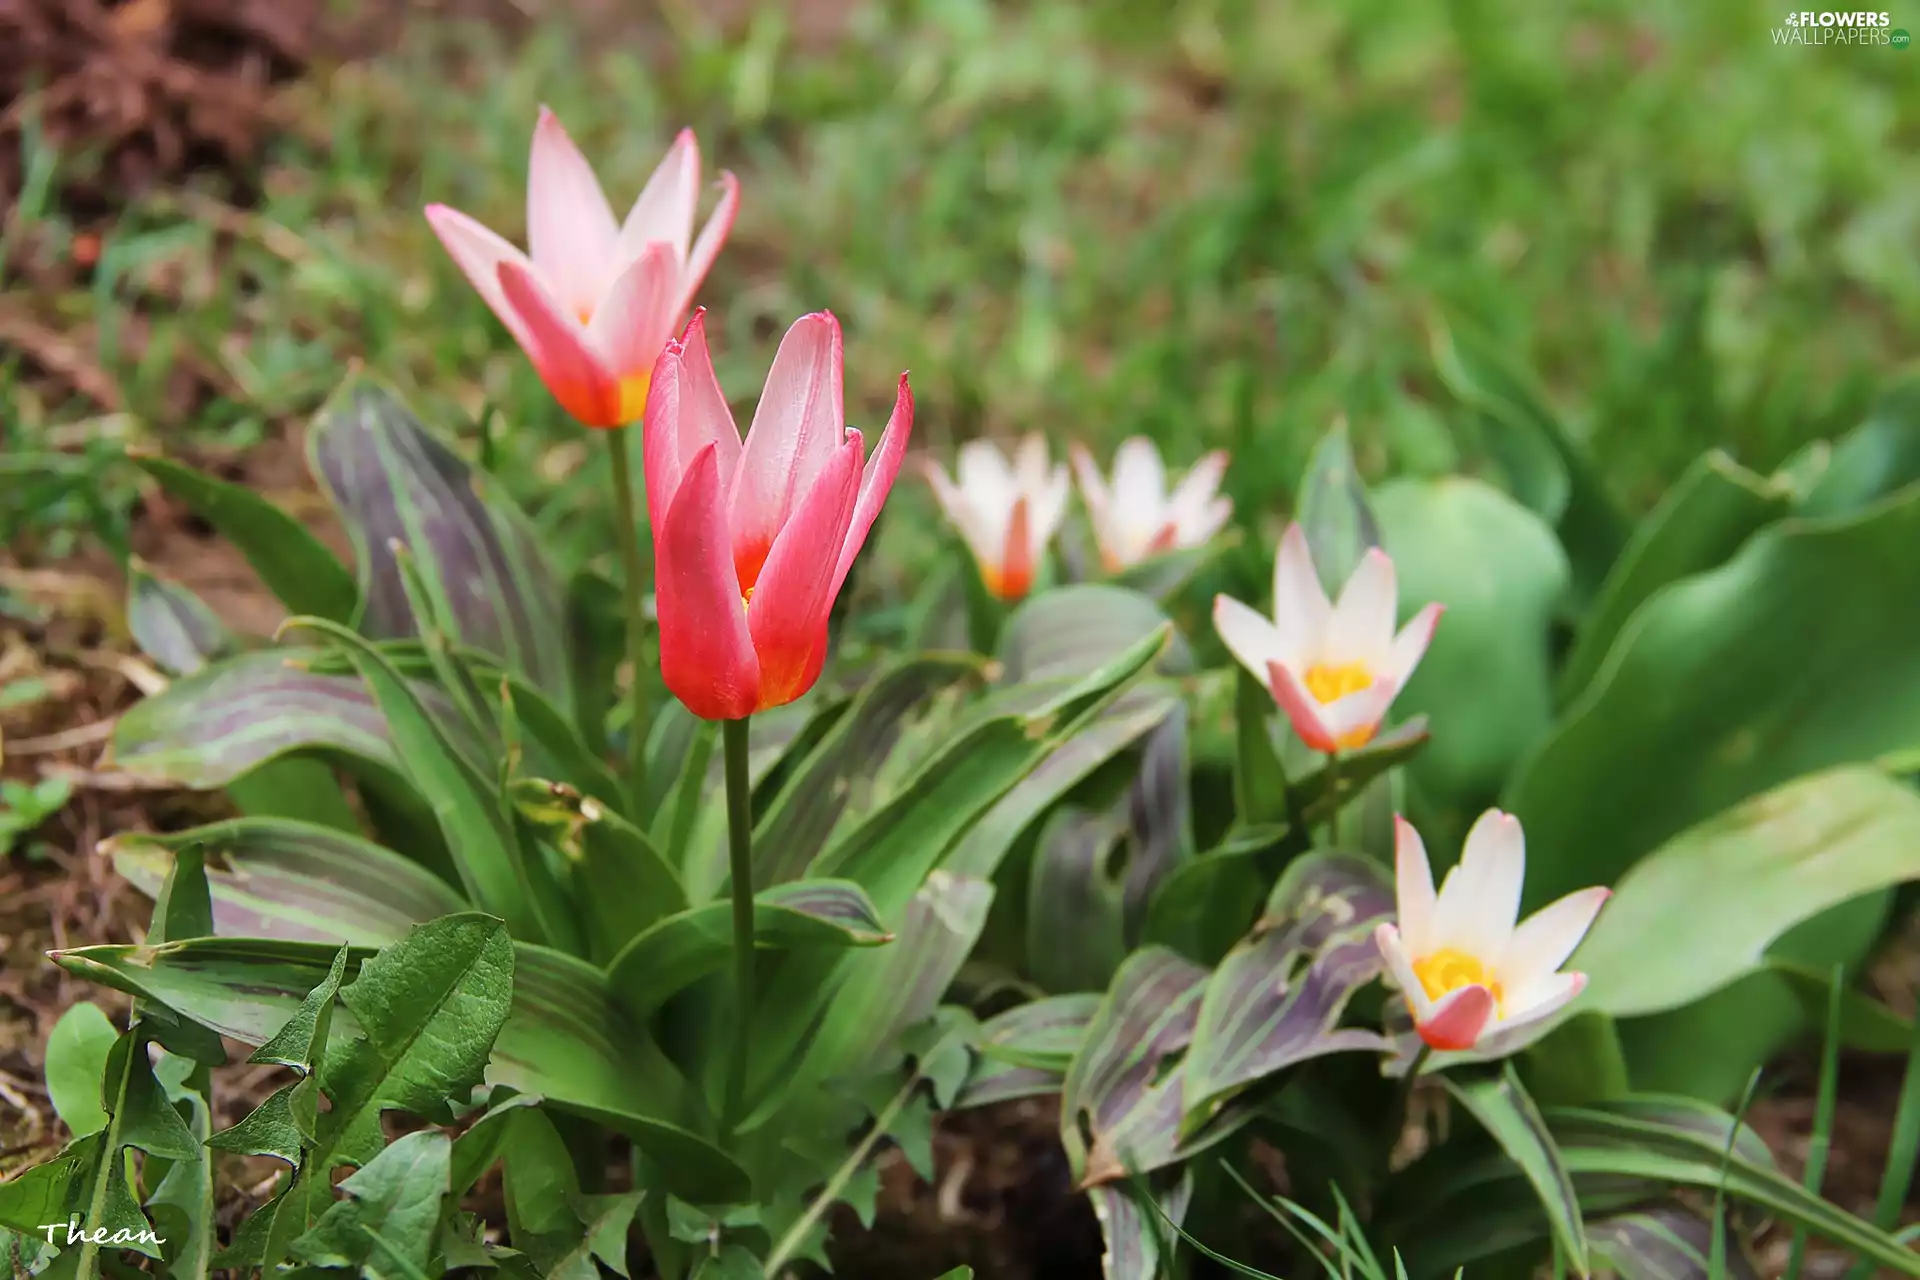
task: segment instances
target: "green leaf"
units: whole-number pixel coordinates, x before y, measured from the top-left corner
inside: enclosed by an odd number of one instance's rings
[[[1377,977],[1384,966],[1372,936],[1374,926],[1392,916],[1393,896],[1377,866],[1364,858],[1316,852],[1294,860],[1279,880],[1251,934],[1225,958],[1204,984],[1190,1046],[1183,1061],[1182,1132],[1192,1135],[1214,1119],[1235,1093],[1296,1063],[1329,1053],[1383,1049],[1386,1041],[1372,1031],[1336,1028],[1351,994]]]
[[[1102,1264],[1105,1280],[1157,1280],[1170,1273],[1176,1244],[1167,1240],[1168,1222],[1176,1229],[1184,1218],[1192,1195],[1192,1175],[1187,1172],[1156,1193],[1144,1181],[1128,1185],[1106,1183],[1089,1188],[1089,1201],[1101,1229],[1104,1245]],[[1144,1205],[1141,1198],[1152,1195],[1157,1204]]]
[[[1047,997],[1016,1006],[982,1024],[973,1043],[974,1060],[952,1108],[962,1109],[1009,1099],[1059,1093],[1067,1070],[1084,1039],[1087,1028],[1103,999],[1092,992]]]
[[[1790,926],[1873,889],[1920,877],[1920,796],[1870,769],[1847,766],[1791,782],[1680,834],[1628,872],[1571,964],[1590,975],[1584,1005],[1618,1016],[1645,1014],[1687,1005],[1763,965],[1765,948]]]
[[[608,982],[632,1016],[642,1019],[702,976],[724,969],[732,954],[731,902],[722,900],[686,910],[656,922],[627,945],[608,967]],[[755,895],[754,934],[756,949],[786,949],[814,946],[874,946],[891,940],[863,889],[848,881],[808,880],[773,886]]]
[[[116,870],[143,893],[154,894],[173,864],[175,851],[196,846],[212,857],[213,932],[222,936],[307,940],[375,947],[399,940],[411,926],[466,909],[467,904],[455,890],[418,864],[363,839],[329,828],[289,820],[242,818],[166,834],[130,832],[109,839],[101,848],[112,856]]]
[[[1036,682],[1054,678],[1087,676],[1108,664],[1168,623],[1165,614],[1151,598],[1125,588],[1100,584],[1076,584],[1033,594],[1012,613],[1003,628],[997,652],[1007,683]],[[1176,634],[1161,661],[1164,670],[1174,674],[1190,665],[1184,640]]]
[[[934,691],[979,674],[982,662],[972,655],[934,654],[904,658],[879,673],[863,689],[831,731],[799,765],[770,808],[756,821],[753,841],[756,887],[796,879],[826,844],[841,817],[899,740],[904,718]]]
[[[462,643],[497,657],[562,706],[573,707],[564,607],[564,582],[543,557],[523,519],[493,488],[493,478],[474,471],[422,426],[395,393],[369,379],[350,378],[324,406],[307,436],[310,464],[355,543],[366,606],[360,629],[374,638],[414,635],[417,627],[389,544],[396,540],[413,550],[436,613]]]
[[[549,1276],[554,1260],[577,1243],[584,1243],[583,1225],[572,1208],[580,1193],[579,1178],[570,1151],[551,1118],[536,1109],[515,1113],[508,1121],[504,1149],[503,1194],[511,1242]]]
[[[1571,564],[1571,585],[1576,603],[1591,599],[1620,553],[1627,536],[1627,522],[1608,493],[1596,467],[1571,436],[1533,377],[1500,352],[1488,337],[1456,319],[1450,323],[1436,318],[1429,331],[1437,370],[1452,392],[1480,413],[1492,432],[1488,441],[1516,496],[1552,524]]]
[[[450,916],[416,927],[403,939],[363,962],[354,981],[340,989],[339,999],[355,1020],[364,1039],[349,1040],[341,1054],[323,1062],[320,1082],[334,1104],[320,1122],[318,1151],[304,1173],[323,1177],[334,1159],[364,1166],[383,1146],[379,1115],[391,1109],[431,1119],[446,1115],[449,1101],[463,1104],[482,1079],[493,1045],[509,1015],[514,987],[514,953],[503,923],[475,913]]]
[[[1555,1239],[1578,1275],[1588,1273],[1587,1238],[1580,1205],[1569,1173],[1560,1161],[1558,1149],[1539,1112],[1509,1062],[1500,1072],[1466,1076],[1455,1073],[1443,1077],[1450,1095],[1465,1108],[1527,1177],[1552,1227]]]
[[[1759,1280],[1759,1273],[1732,1241],[1723,1247],[1724,1269],[1718,1271],[1712,1266],[1714,1223],[1680,1205],[1659,1205],[1635,1212],[1614,1215],[1587,1223],[1587,1238],[1595,1258],[1605,1263],[1624,1280]]]
[[[1594,683],[1510,782],[1506,806],[1525,822],[1530,851],[1526,900],[1530,907],[1591,883],[1615,883],[1650,850],[1703,819],[1798,776],[1838,764],[1872,759],[1920,744],[1920,578],[1920,490],[1914,488],[1854,518],[1780,521],[1756,534],[1726,565],[1667,587],[1635,614]]]
[[[594,800],[549,787],[547,803],[565,827],[555,844],[572,869],[575,891],[596,961],[608,962],[648,928],[686,908],[689,899],[676,869],[638,827]]]
[[[509,1094],[495,1101],[454,1140],[450,1166],[450,1194],[458,1202],[500,1158],[509,1134],[509,1126],[517,1110],[537,1105],[540,1099],[524,1094]]]
[[[587,1229],[580,1243],[557,1260],[546,1280],[600,1280],[599,1262],[623,1277],[628,1275],[626,1255],[628,1235],[645,1193],[636,1191],[621,1194],[595,1197],[588,1201],[588,1212],[582,1215]]]
[[[1163,1062],[1187,1047],[1193,1033],[1207,972],[1167,950],[1147,947],[1130,956],[1115,978],[1071,1064],[1061,1094],[1061,1135],[1077,1184],[1088,1186],[1149,1172],[1178,1158],[1182,1072],[1178,1066],[1156,1079]]]
[[[102,1096],[108,1055],[119,1034],[103,1011],[90,1002],[81,1002],[68,1009],[50,1031],[45,1048],[45,1075],[48,1092],[55,1111],[77,1139],[104,1129],[109,1118]]]
[[[128,565],[127,625],[135,642],[144,653],[172,675],[188,675],[237,648],[235,639],[199,597],[183,586],[159,578],[137,557]]]
[[[1913,1022],[1866,993],[1855,990],[1841,990],[1839,1044],[1855,1052],[1898,1053],[1905,1052],[1914,1037]],[[1818,1022],[1825,1017],[1830,996],[1831,975],[1818,972],[1809,967],[1770,957],[1764,971],[1787,986],[1807,1014],[1809,1022]]]
[[[205,1099],[189,1091],[178,1100],[188,1108],[187,1125],[197,1144],[192,1157],[172,1159],[147,1203],[157,1233],[163,1240],[167,1272],[177,1280],[207,1280],[216,1246],[213,1162],[204,1146],[210,1134],[210,1115]]]
[[[1423,714],[1445,729],[1408,769],[1412,781],[1445,815],[1422,832],[1437,851],[1458,843],[1472,820],[1494,799],[1516,761],[1546,732],[1553,710],[1548,630],[1568,585],[1566,559],[1550,529],[1535,515],[1483,482],[1463,477],[1389,482],[1375,493],[1376,508],[1397,573],[1402,614],[1409,616],[1432,600],[1447,606],[1423,661],[1394,705],[1401,715]]]
[[[470,901],[506,920],[516,936],[537,942],[549,936],[519,847],[501,812],[500,798],[458,751],[411,685],[379,650],[348,630],[319,620],[295,620],[292,624],[318,631],[336,642],[355,666],[383,714],[403,771],[429,804],[451,851]]]
[[[1637,527],[1578,632],[1573,648],[1562,665],[1557,688],[1561,701],[1570,701],[1588,687],[1636,610],[1665,586],[1720,565],[1760,528],[1788,513],[1791,495],[1784,483],[1755,474],[1718,449],[1703,454],[1662,498],[1658,506]]]
[[[1175,599],[1213,563],[1240,544],[1239,530],[1227,529],[1202,546],[1180,548],[1151,555],[1108,576],[1105,584],[1131,591],[1163,604]]]
[[[1250,672],[1236,664],[1234,706],[1235,730],[1234,796],[1237,824],[1246,828],[1286,822],[1288,818],[1288,781],[1268,725],[1274,713],[1274,699],[1267,687]]]
[[[1920,479],[1920,379],[1909,373],[1896,380],[1883,394],[1867,419],[1834,446],[1827,465],[1800,505],[1801,513],[1812,518],[1854,514]]]
[[[401,1136],[338,1185],[347,1198],[328,1207],[312,1228],[292,1242],[292,1255],[322,1268],[351,1268],[365,1266],[368,1276],[392,1275],[387,1266],[395,1254],[417,1270],[426,1268],[450,1186],[451,1138],[436,1130],[423,1130]],[[370,1233],[376,1234],[392,1253],[386,1257],[378,1256]]]
[[[1027,891],[1025,970],[1038,985],[1051,992],[1103,989],[1126,953],[1123,882],[1111,872],[1114,851],[1127,836],[1121,816],[1111,810],[1091,812],[1068,804],[1056,810],[1041,827],[1034,848]]]
[[[346,568],[300,521],[245,486],[218,480],[161,457],[134,455],[131,460],[159,483],[164,490],[203,518],[242,553],[264,583],[290,612],[327,618],[344,624],[352,620],[359,606],[359,592]]]
[[[1353,456],[1344,419],[1322,436],[1311,456],[1298,488],[1295,517],[1302,526],[1318,577],[1325,583],[1346,583],[1367,549],[1381,545],[1381,534]]]

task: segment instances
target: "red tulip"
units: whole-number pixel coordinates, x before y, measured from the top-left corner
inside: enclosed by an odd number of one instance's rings
[[[644,464],[656,559],[655,577],[662,677],[669,689],[698,717],[733,720],[796,700],[816,683],[826,657],[828,613],[897,476],[912,426],[913,401],[905,373],[899,380],[896,403],[876,452],[865,463],[862,435],[844,425],[841,327],[829,312],[809,314],[795,323],[780,344],[744,445],[715,376],[705,338],[702,312],[697,312],[679,341],[668,344],[654,369],[644,419]]]

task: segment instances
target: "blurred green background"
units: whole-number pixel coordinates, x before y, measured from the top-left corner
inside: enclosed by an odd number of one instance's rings
[[[1681,4],[1199,0],[898,0],[858,6],[821,0],[726,13],[678,0],[638,19],[545,10],[529,32],[421,15],[407,21],[397,49],[312,75],[290,92],[290,130],[270,151],[257,202],[162,191],[114,215],[90,280],[47,290],[17,270],[6,286],[46,324],[69,332],[119,389],[123,413],[53,391],[16,352],[0,355],[12,450],[65,449],[69,482],[8,506],[9,540],[55,556],[91,533],[121,543],[134,492],[110,457],[128,439],[179,452],[240,450],[304,419],[356,358],[400,384],[432,421],[472,442],[575,555],[606,554],[603,453],[568,425],[428,231],[419,207],[443,200],[520,239],[528,142],[538,103],[557,110],[623,212],[678,126],[694,126],[708,161],[741,174],[745,204],[733,239],[703,293],[728,394],[750,405],[780,332],[801,312],[826,306],[846,323],[852,421],[878,426],[901,368],[913,370],[921,448],[1033,429],[1105,451],[1130,432],[1156,436],[1179,465],[1218,445],[1237,452],[1228,491],[1254,519],[1280,514],[1315,438],[1344,415],[1368,475],[1475,469],[1460,407],[1434,372],[1433,323],[1472,324],[1536,377],[1626,507],[1643,510],[1700,450],[1716,443],[1765,471],[1805,441],[1851,427],[1912,344],[1920,303],[1920,55],[1886,46],[1780,47],[1778,6],[1706,0]],[[71,239],[60,196],[88,159],[29,147],[26,184],[6,235],[56,258]]]

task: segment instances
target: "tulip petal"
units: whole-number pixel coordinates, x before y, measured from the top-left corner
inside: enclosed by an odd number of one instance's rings
[[[619,231],[617,252],[621,261],[634,261],[650,243],[664,243],[672,248],[675,283],[688,256],[699,191],[700,154],[692,129],[682,129],[644,186]]]
[[[825,550],[844,544],[857,497],[863,444],[857,430],[834,454],[778,534],[766,559],[745,614],[760,665],[760,688],[756,711],[789,703],[806,691],[817,678],[824,660],[837,559]]]
[[[1436,896],[1429,858],[1422,839],[1412,824],[1395,814],[1395,869],[1396,911],[1399,927],[1410,950],[1415,953],[1423,953],[1428,950]]]
[[[656,539],[666,508],[681,485],[687,465],[704,447],[713,446],[722,490],[729,488],[743,444],[714,372],[704,332],[704,311],[696,313],[679,342],[669,344],[656,363],[645,416],[645,478]]]
[[[1392,679],[1379,678],[1362,690],[1349,694],[1321,707],[1319,713],[1319,720],[1342,746],[1350,749],[1363,745],[1377,730],[1399,689]]]
[[[1569,971],[1552,974],[1529,989],[1509,997],[1510,1015],[1502,1018],[1496,1027],[1498,1031],[1505,1032],[1540,1021],[1559,1012],[1580,995],[1587,983],[1587,974]]]
[[[1269,687],[1278,704],[1287,715],[1296,733],[1309,748],[1325,753],[1331,753],[1339,749],[1338,737],[1323,719],[1323,707],[1305,688],[1291,669],[1276,661],[1267,663]]]
[[[1464,843],[1460,863],[1448,873],[1440,888],[1434,918],[1433,948],[1455,948],[1490,964],[1506,953],[1514,930],[1524,875],[1524,837],[1519,821],[1511,815],[1491,808],[1475,822]]]
[[[1224,595],[1217,595],[1214,602],[1213,618],[1216,631],[1235,659],[1264,682],[1268,679],[1268,664],[1279,660],[1282,655],[1281,637],[1273,622],[1242,602]]]
[[[1035,573],[1035,559],[1032,548],[1030,499],[1024,494],[1015,498],[1006,526],[1004,540],[997,559],[997,569],[984,573],[984,581],[990,593],[1001,600],[1012,601],[1023,599],[1031,589]]]
[[[737,178],[728,170],[719,175],[722,196],[693,245],[683,273],[681,299],[679,309],[682,313],[691,304],[729,235],[736,219],[740,202],[740,187]]]
[[[1521,921],[1496,969],[1504,988],[1523,991],[1531,984],[1553,974],[1577,949],[1612,890],[1598,886],[1569,893]]]
[[[1016,474],[1004,455],[991,441],[976,439],[963,444],[959,450],[956,466],[957,486],[970,505],[986,516],[990,516],[996,544],[1003,533],[1005,521],[1015,499],[1021,492]]]
[[[597,308],[606,285],[619,265],[617,254],[618,231],[612,210],[593,171],[553,112],[543,105],[534,134],[528,182],[528,236],[530,256],[567,313],[584,321]]]
[[[1151,440],[1141,436],[1132,436],[1123,441],[1116,452],[1113,468],[1113,488],[1116,501],[1122,511],[1131,515],[1140,523],[1151,521],[1157,524],[1167,497],[1166,475],[1160,453]]]
[[[1069,457],[1105,565],[1110,570],[1120,567],[1125,561],[1125,548],[1115,525],[1111,494],[1090,452],[1078,441],[1069,446]]]
[[[1167,497],[1167,516],[1177,524],[1181,544],[1191,546],[1201,545],[1210,539],[1231,513],[1231,505],[1216,497],[1228,463],[1228,454],[1223,450],[1215,450],[1202,457]]]
[[[858,497],[836,567],[830,597],[837,598],[846,578],[886,500],[897,478],[911,434],[915,404],[907,375],[903,373],[898,382],[895,405],[877,448],[867,462],[861,479]]]
[[[1326,643],[1328,651],[1343,661],[1360,661],[1377,670],[1385,665],[1391,651],[1397,602],[1396,578],[1392,562],[1385,552],[1376,547],[1368,549],[1341,592],[1330,619]]]
[[[1394,640],[1383,673],[1404,688],[1427,649],[1445,607],[1437,603],[1430,603],[1422,608],[1400,631]]]
[[[1014,478],[1021,491],[1034,496],[1047,484],[1049,477],[1049,456],[1045,438],[1036,431],[1023,437],[1016,447],[1012,467]]]
[[[1424,1019],[1432,1008],[1432,1001],[1428,998],[1413,966],[1411,955],[1401,933],[1394,924],[1383,922],[1375,927],[1374,941],[1393,978],[1394,985],[1399,988],[1416,1022]]]
[[[1286,663],[1303,667],[1318,658],[1325,643],[1332,608],[1313,563],[1303,528],[1297,522],[1289,525],[1282,537],[1274,568],[1274,620],[1283,638]]]
[[[1445,1051],[1463,1051],[1472,1049],[1493,1017],[1495,1003],[1492,993],[1484,986],[1469,985],[1454,990],[1435,1003],[1429,1015],[1416,1023],[1422,1039],[1432,1048]]]
[[[512,262],[530,270],[533,266],[520,250],[469,216],[442,204],[430,204],[424,211],[430,226],[466,277],[523,348],[529,346],[525,326],[515,308],[506,299],[498,274],[501,263]]]
[[[623,426],[620,385],[588,341],[585,329],[564,312],[536,274],[521,262],[505,261],[498,266],[498,278],[508,304],[514,308],[526,332],[522,342],[538,374],[562,407],[584,426],[606,428]]]
[[[656,593],[658,609],[661,675],[668,688],[696,715],[706,719],[737,719],[754,711],[761,677],[735,572],[728,539],[715,449],[708,445],[692,461],[661,523],[656,545]]]
[[[651,373],[671,335],[676,316],[671,309],[678,291],[677,268],[670,246],[654,242],[622,272],[587,325],[587,337],[621,385],[626,421],[641,418]]]
[[[937,462],[928,459],[920,465],[939,505],[984,573],[989,566],[997,568],[1000,545],[999,535],[989,530],[980,510],[963,488],[954,482]]]
[[[735,558],[743,586],[754,586],[775,539],[841,447],[844,439],[841,330],[831,313],[819,312],[802,317],[789,330],[778,349],[750,427],[731,491],[729,523],[733,533]]]

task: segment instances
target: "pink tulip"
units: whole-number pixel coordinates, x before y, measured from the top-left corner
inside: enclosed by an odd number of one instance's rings
[[[913,402],[906,374],[901,374],[893,414],[871,459],[865,459],[861,433],[844,425],[842,330],[829,312],[805,315],[789,329],[775,357],[744,445],[712,368],[701,311],[696,313],[680,341],[668,344],[655,367],[644,420],[644,465],[656,560],[655,576],[662,676],[669,690],[702,719],[730,720],[789,703],[813,687],[825,661],[829,611],[896,478],[911,433]]]
[[[620,225],[591,168],[551,110],[542,108],[533,138],[528,188],[528,254],[523,253],[470,217],[441,204],[428,205],[425,215],[450,254],[530,358],[544,383],[564,409],[586,427],[619,428],[641,417],[654,362],[677,328],[731,229],[739,203],[739,183],[729,171],[720,173],[721,199],[696,241],[692,233],[699,194],[700,156],[692,131],[682,130]]]

